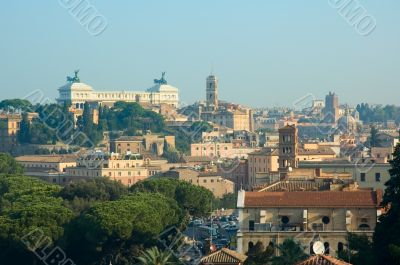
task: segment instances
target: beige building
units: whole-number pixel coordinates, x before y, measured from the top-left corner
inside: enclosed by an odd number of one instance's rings
[[[20,113],[0,113],[0,152],[10,152],[14,151],[19,144],[18,140],[18,136],[20,128],[20,124],[23,118]],[[31,112],[27,114],[27,118],[29,122],[38,117],[38,113]]]
[[[315,144],[305,144],[304,143],[302,147],[299,147],[298,154],[298,160],[301,161],[311,161],[309,160],[319,161],[333,159],[337,157],[337,153],[329,146],[320,145],[319,143]]]
[[[211,75],[207,77],[206,84],[206,106],[204,110],[200,114],[201,119],[205,121],[214,123],[218,125],[223,126],[230,128],[234,130],[238,130],[253,131],[254,127],[253,112],[250,108],[245,108],[241,106],[235,104],[225,103],[219,102],[218,97],[218,80],[215,75]]]
[[[209,142],[202,143],[197,143],[191,144],[191,156],[199,157],[222,158],[247,158],[248,154],[258,150],[258,148],[244,147],[234,147],[234,143],[230,142],[231,143]]]
[[[20,126],[20,123],[22,119],[21,115],[15,114],[0,114],[0,152],[11,152],[13,148],[15,148],[18,144],[18,134]]]
[[[109,152],[117,153],[122,154],[129,154],[127,153],[136,154],[141,154],[144,152],[150,152],[156,155],[161,156],[163,153],[165,147],[165,143],[167,143],[169,147],[175,148],[175,136],[162,136],[154,134],[149,134],[142,136],[123,136],[113,140],[109,140]]]
[[[165,173],[165,176],[177,178],[180,180],[186,181],[193,184],[193,185],[197,185],[205,188],[209,190],[213,193],[216,198],[222,198],[226,194],[235,193],[235,185],[232,181],[222,178],[220,174],[211,172],[200,172],[196,170],[188,168],[178,168]]]
[[[262,182],[260,178],[265,175],[272,172],[277,172],[279,167],[278,158],[279,158],[278,153],[278,149],[263,148],[264,149],[249,154],[248,159],[248,180],[249,178],[247,189],[249,189],[254,186]]]
[[[246,189],[251,189],[252,187],[271,182],[279,175],[278,179],[284,178],[291,174],[294,170],[298,168],[299,161],[323,161],[337,158],[336,154],[331,147],[314,143],[307,143],[300,146],[298,142],[298,138],[297,127],[294,125],[287,125],[279,129],[279,144],[278,149],[265,148],[258,152],[250,153],[248,159],[248,180],[249,185]]]
[[[372,147],[371,150],[371,159],[378,163],[388,163],[393,157],[394,148],[392,147]]]
[[[63,155],[58,155],[52,154],[54,155],[28,155],[20,156],[15,158],[17,162],[18,162],[24,167],[26,172],[29,172],[29,170],[38,169],[53,169],[60,173],[65,172],[67,167],[73,167],[77,165],[77,155],[73,154]]]
[[[82,157],[78,159],[76,167],[69,167],[65,169],[67,177],[76,178],[83,178],[106,177],[112,180],[118,181],[125,185],[130,186],[141,180],[146,179],[149,174],[148,169],[144,166],[144,162],[142,158],[135,156],[103,155],[94,155]]]
[[[386,163],[378,163],[374,162],[370,159],[360,159],[352,162],[345,160],[317,161],[302,161],[299,165],[300,169],[315,169],[338,176],[341,174],[350,174],[351,178],[358,183],[360,188],[369,188],[385,190],[386,186],[384,185],[390,178],[389,169],[391,168],[390,164]]]
[[[346,248],[348,233],[363,234],[372,237],[377,220],[380,214],[379,205],[382,198],[382,192],[367,190],[343,191],[329,191],[302,191],[250,192],[240,191],[238,197],[239,223],[240,229],[237,233],[238,253],[246,253],[259,241],[266,246],[271,244],[275,246],[281,244],[286,238],[294,238],[300,242],[309,254],[314,254],[312,248],[316,242],[323,242],[325,253],[334,256],[337,251]]]
[[[27,155],[16,157],[16,161],[24,167],[26,175],[36,177],[41,179],[45,181],[61,185],[65,185],[71,181],[66,174],[67,168],[76,167],[77,163],[77,155],[73,154],[66,155]]]

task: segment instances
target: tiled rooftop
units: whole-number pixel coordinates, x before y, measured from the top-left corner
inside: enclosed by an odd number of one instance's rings
[[[374,191],[359,190],[355,191],[305,191],[283,192],[245,192],[244,205],[246,207],[329,207],[333,208],[352,207],[374,208],[378,206],[381,200],[382,191]]]
[[[224,248],[222,248],[222,249],[211,254],[201,259],[201,264],[229,264],[234,263],[232,264],[239,263],[243,263],[247,258],[247,256],[241,254],[231,250]]]
[[[258,191],[261,191],[259,192],[282,191],[314,191],[329,190],[330,188],[330,184],[326,182],[321,181],[303,180],[292,180],[288,181],[280,181],[270,185]]]
[[[336,259],[330,256],[320,255],[315,255],[304,261],[296,264],[297,265],[352,265],[352,264]]]

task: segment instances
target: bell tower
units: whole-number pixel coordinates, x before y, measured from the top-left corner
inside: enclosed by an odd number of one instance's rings
[[[218,110],[218,81],[216,77],[217,76],[211,75],[207,77],[206,82],[206,100],[207,110],[210,111],[214,111]]]
[[[297,129],[295,125],[287,125],[279,129],[279,171],[281,178],[285,178],[288,172],[294,168],[298,168],[298,133]]]

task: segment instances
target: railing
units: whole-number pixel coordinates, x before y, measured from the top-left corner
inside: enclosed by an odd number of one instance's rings
[[[253,228],[252,229],[248,228],[244,229],[240,228],[239,231],[244,232],[269,232],[274,233],[279,232],[316,232],[320,233],[327,232],[354,232],[365,233],[372,232],[375,230],[371,229],[363,228],[358,228],[355,230],[349,231],[345,228],[332,230],[333,229],[328,229],[325,227],[322,229],[305,227],[307,228],[305,230],[303,224],[295,224],[277,225],[273,225],[269,223],[255,223]]]

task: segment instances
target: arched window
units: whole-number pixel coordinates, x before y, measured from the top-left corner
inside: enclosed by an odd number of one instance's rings
[[[330,247],[328,242],[325,242],[324,245],[325,250],[324,254],[329,254],[329,247]]]
[[[343,251],[344,247],[344,246],[342,242],[339,242],[338,245],[338,250],[337,248],[338,252],[339,252]]]
[[[248,251],[249,251],[254,247],[254,243],[250,241],[248,244]]]
[[[274,242],[270,241],[268,246],[274,248]]]
[[[366,231],[371,230],[369,225],[364,223],[359,225],[359,230],[362,231]]]

